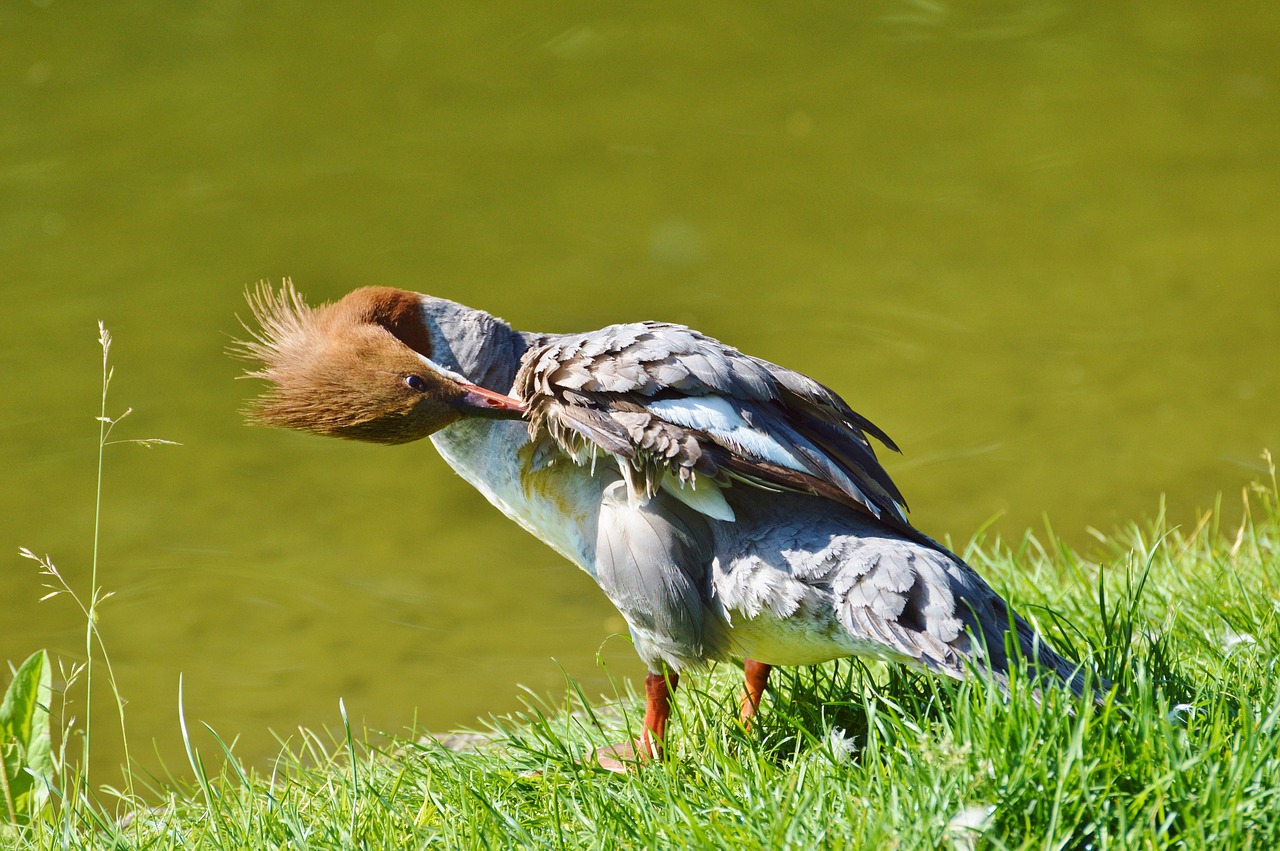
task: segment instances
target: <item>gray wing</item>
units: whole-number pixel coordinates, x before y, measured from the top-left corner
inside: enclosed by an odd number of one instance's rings
[[[706,605],[711,596],[709,566],[712,556],[712,537],[704,517],[663,493],[641,505],[633,505],[621,481],[604,490],[596,543],[596,580],[630,626],[637,652],[653,672],[660,672],[665,665],[677,671],[702,665],[709,658],[723,658],[727,640],[726,624]]]
[[[826,612],[855,643],[852,653],[909,662],[961,679],[974,667],[985,671],[1007,690],[1012,648],[1036,677],[1056,678],[1080,695],[1084,691],[1082,671],[1059,655],[968,565],[945,549],[927,541],[905,539],[861,518],[852,518],[834,508],[802,514],[784,501],[757,506],[751,533],[739,533],[729,547],[731,555],[718,558],[712,566],[717,598],[731,618],[755,618],[767,610],[774,618],[816,622],[810,633],[820,635],[824,632],[821,612]]]
[[[684,484],[703,476],[722,483],[732,478],[762,487],[795,490],[836,500],[900,528],[908,528],[903,497],[875,456],[868,434],[896,452],[897,448],[882,430],[854,411],[834,392],[804,375],[747,355],[684,326],[650,322],[610,326],[595,332],[555,337],[525,354],[514,388],[530,408],[530,428],[535,440],[545,438],[584,464],[601,451],[616,456],[630,482],[632,470],[638,472],[644,494],[651,496],[666,473]]]

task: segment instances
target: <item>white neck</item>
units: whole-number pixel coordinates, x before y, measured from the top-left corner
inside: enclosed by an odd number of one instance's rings
[[[581,568],[594,576],[596,529],[602,490],[612,481],[606,476],[593,477],[590,472],[561,455],[553,465],[540,467],[534,462],[535,448],[529,440],[527,424],[521,421],[474,419],[461,420],[436,433],[431,439],[437,450],[450,466],[507,516]]]

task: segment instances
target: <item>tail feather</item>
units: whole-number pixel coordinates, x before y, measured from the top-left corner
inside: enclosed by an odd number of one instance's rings
[[[972,663],[983,673],[993,678],[1004,693],[1008,693],[1011,669],[1018,667],[1026,673],[1032,682],[1037,702],[1043,686],[1064,687],[1080,698],[1087,697],[1099,705],[1109,684],[1095,674],[1090,677],[1090,671],[1085,664],[1071,662],[1060,654],[1022,617],[992,591],[988,604],[990,616],[979,618],[975,615],[971,628],[972,635],[982,646],[971,654]]]
[[[926,652],[920,655],[920,661],[933,670],[962,680],[973,670],[993,679],[1005,694],[1010,690],[1009,680],[1013,668],[1021,668],[1030,679],[1037,699],[1043,687],[1065,687],[1078,697],[1088,697],[1098,704],[1109,684],[1082,664],[1071,662],[1056,651],[1025,618],[1018,614],[961,558],[934,541],[926,539],[931,546],[928,557],[916,560],[919,581],[944,582],[954,605],[951,616],[963,622],[961,633],[948,643],[950,652],[940,657]]]

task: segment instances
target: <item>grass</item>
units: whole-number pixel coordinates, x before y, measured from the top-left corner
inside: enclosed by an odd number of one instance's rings
[[[1269,481],[1247,490],[1241,526],[1220,529],[1221,511],[1208,511],[1192,529],[1171,527],[1164,517],[1102,537],[1089,560],[1046,534],[1011,543],[974,541],[964,555],[1063,650],[1092,664],[1115,688],[1096,706],[1053,691],[1040,704],[1017,678],[1008,697],[983,680],[961,684],[856,660],[777,672],[757,724],[748,732],[734,722],[740,673],[729,666],[682,679],[668,744],[671,760],[621,777],[583,763],[584,753],[635,733],[642,701],[627,685],[612,702],[588,701],[571,681],[555,705],[531,697],[522,713],[493,720],[463,747],[432,736],[389,738],[351,729],[343,710],[333,734],[299,730],[270,766],[246,766],[211,728],[189,729],[178,707],[194,781],[126,776],[125,791],[94,786],[61,761],[49,806],[4,835],[17,848],[651,848],[1280,848],[1280,698],[1276,662],[1280,636],[1280,499],[1272,466]]]
[[[109,446],[130,444],[146,447],[175,444],[171,441],[155,438],[133,439],[111,439],[115,428],[133,412],[128,408],[116,417],[108,416],[108,397],[114,370],[110,362],[112,338],[104,323],[98,322],[98,340],[101,351],[101,404],[98,416],[97,462],[89,587],[84,594],[69,583],[49,555],[40,556],[24,546],[18,550],[21,557],[36,562],[46,592],[41,601],[64,596],[71,599],[84,618],[84,661],[60,662],[62,737],[57,755],[53,753],[50,725],[53,701],[49,662],[43,650],[17,670],[5,696],[6,706],[24,703],[16,699],[25,691],[34,698],[25,702],[29,711],[22,725],[5,724],[10,739],[0,738],[4,759],[0,779],[4,792],[5,820],[0,822],[0,840],[9,841],[43,808],[51,793],[61,797],[65,817],[104,823],[89,773],[93,736],[94,687],[104,676],[116,708],[126,766],[132,765],[125,723],[125,706],[99,625],[101,605],[113,595],[98,584],[105,455]],[[137,800],[133,771],[123,771],[123,792],[104,785],[101,790],[128,802]],[[78,721],[71,713],[71,694],[83,683],[83,719]],[[74,763],[67,759],[67,747],[75,735],[81,739],[81,757]],[[33,789],[23,797],[21,807],[12,794],[12,781]]]
[[[68,818],[56,807],[24,829],[23,847],[246,848],[584,847],[1147,848],[1280,848],[1280,704],[1276,666],[1280,523],[1274,482],[1251,492],[1243,526],[1224,534],[1212,512],[1192,531],[1169,528],[1162,520],[1101,540],[1099,563],[1029,535],[1015,546],[973,544],[967,558],[1033,615],[1057,644],[1091,659],[1116,690],[1098,707],[1052,692],[1038,705],[1024,687],[1005,698],[985,682],[953,683],[894,668],[847,662],[783,672],[767,697],[758,727],[746,732],[733,722],[739,674],[727,666],[681,682],[667,762],[621,778],[582,763],[582,754],[628,734],[639,717],[640,699],[625,688],[617,702],[593,706],[569,683],[562,706],[530,700],[525,712],[493,721],[471,749],[457,750],[430,736],[375,745],[344,722],[333,735],[301,731],[266,769],[244,766],[210,730],[190,731],[193,785],[146,789],[116,818]],[[193,739],[209,742],[222,769],[211,777]]]

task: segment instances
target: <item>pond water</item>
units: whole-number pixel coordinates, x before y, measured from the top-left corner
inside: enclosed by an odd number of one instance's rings
[[[682,322],[828,383],[892,435],[905,451],[886,460],[924,530],[963,542],[994,517],[994,532],[1014,538],[1046,517],[1068,542],[1154,512],[1164,494],[1173,521],[1189,523],[1223,491],[1227,504],[1262,470],[1261,451],[1280,448],[1280,62],[1280,6],[1254,3],[883,0],[867,4],[663,4],[625,9],[586,3],[423,4],[394,9],[296,2],[80,3],[14,0],[0,8],[0,329],[0,658],[16,661],[44,646],[70,664],[83,653],[83,625],[67,597],[49,600],[18,546],[49,554],[83,593],[91,561],[100,366],[96,321],[115,335],[109,414],[133,408],[115,437],[173,439],[180,447],[109,446],[103,488],[100,584],[112,591],[100,624],[127,699],[132,749],[144,766],[182,763],[176,704],[181,674],[188,721],[206,721],[253,761],[275,752],[270,730],[337,724],[340,697],[355,721],[395,733],[416,722],[437,731],[518,707],[522,686],[554,695],[569,672],[593,695],[638,672],[617,617],[589,580],[496,513],[443,464],[429,444],[377,448],[246,427],[238,411],[255,390],[226,355],[249,284],[288,276],[314,301],[374,282],[415,289],[489,309],[522,328],[563,332],[646,318]],[[119,759],[106,737],[99,760]]]

